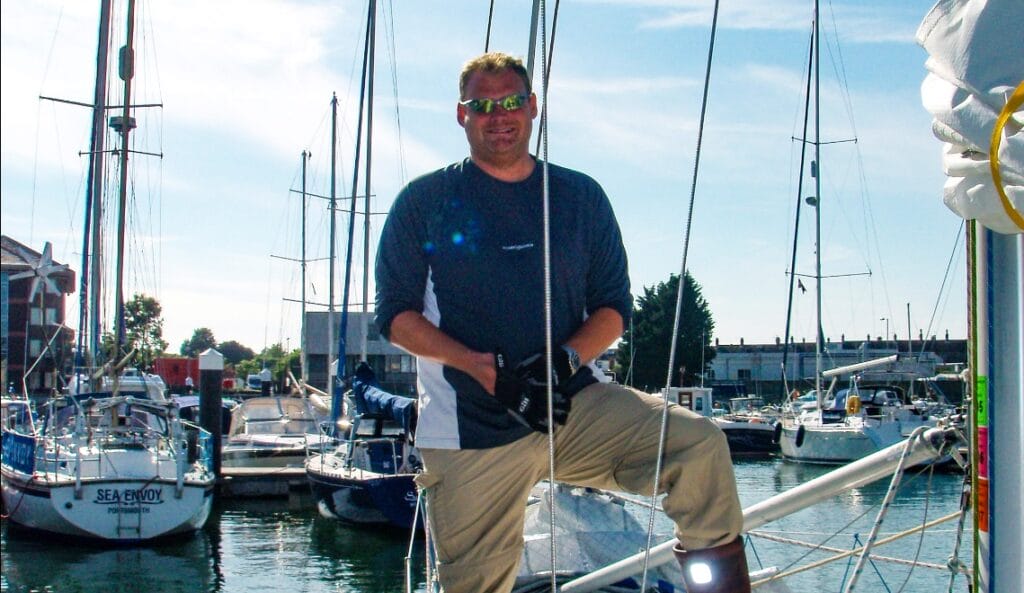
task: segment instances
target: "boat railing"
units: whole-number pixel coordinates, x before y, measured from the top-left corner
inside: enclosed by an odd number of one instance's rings
[[[361,448],[366,458],[365,468],[380,473],[394,473],[398,471],[404,462],[404,448],[399,442],[392,438],[382,437],[371,437],[369,438],[361,438],[357,443],[353,443],[350,447],[350,452],[347,462],[349,466],[353,465],[355,453],[353,447]],[[386,466],[390,456],[391,468]]]

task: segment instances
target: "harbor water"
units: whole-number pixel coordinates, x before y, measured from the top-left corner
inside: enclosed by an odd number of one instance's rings
[[[0,537],[2,564],[0,591],[15,593],[40,592],[74,593],[125,592],[251,593],[287,591],[291,593],[396,593],[405,591],[409,541],[399,534],[348,527],[320,517],[307,496],[301,494],[287,500],[219,500],[205,529],[191,536],[155,545],[130,548],[104,548],[96,545],[42,539],[3,522]],[[847,492],[757,530],[771,538],[753,537],[747,546],[752,570],[772,566],[784,570],[796,569],[834,554],[775,541],[780,537],[848,550],[866,542],[890,483],[885,479]],[[879,539],[958,511],[963,481],[959,473],[908,473],[881,527]],[[823,474],[828,468],[795,464],[774,459],[734,462],[743,506],[747,507]],[[878,560],[866,566],[855,592],[947,591],[950,571]],[[958,523],[954,520],[874,549],[874,554],[945,566],[955,547]],[[850,578],[857,558],[848,558],[789,577],[786,582],[793,593],[839,593]],[[413,591],[425,591],[422,544],[416,545],[411,556]],[[966,565],[971,565],[971,524],[968,517],[959,556]],[[958,576],[952,591],[967,591],[967,578]],[[647,511],[637,510],[645,526]]]

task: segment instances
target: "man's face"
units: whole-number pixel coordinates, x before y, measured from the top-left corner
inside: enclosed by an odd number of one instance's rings
[[[464,127],[473,159],[480,164],[500,168],[516,164],[529,155],[528,146],[532,128],[532,119],[537,116],[536,96],[531,94],[526,102],[517,110],[509,111],[496,104],[490,113],[477,112],[465,105],[458,105],[457,116],[459,123]],[[526,95],[525,85],[518,75],[509,69],[497,73],[477,72],[471,75],[466,85],[464,99],[501,99],[511,95]]]

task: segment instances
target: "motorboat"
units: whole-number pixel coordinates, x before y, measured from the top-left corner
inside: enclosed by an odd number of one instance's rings
[[[222,446],[221,462],[223,468],[263,468],[269,471],[284,468],[302,468],[307,456],[307,447],[316,447],[321,440],[319,436],[319,418],[306,397],[282,395],[244,399],[232,409],[229,429]]]

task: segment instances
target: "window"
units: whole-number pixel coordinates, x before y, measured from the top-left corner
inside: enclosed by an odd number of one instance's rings
[[[752,374],[750,369],[737,369],[737,379],[744,381],[748,381],[752,379]]]
[[[415,357],[408,355],[388,355],[386,358],[386,365],[387,373],[415,373]]]
[[[30,324],[35,326],[42,325],[42,314],[41,310],[37,307],[31,307],[30,310]]]
[[[46,308],[46,313],[45,317],[47,325],[55,325],[58,323],[57,316],[57,309],[53,307]]]
[[[42,340],[38,339],[31,339],[29,342],[29,352],[30,356],[35,357],[39,356],[42,350]]]

